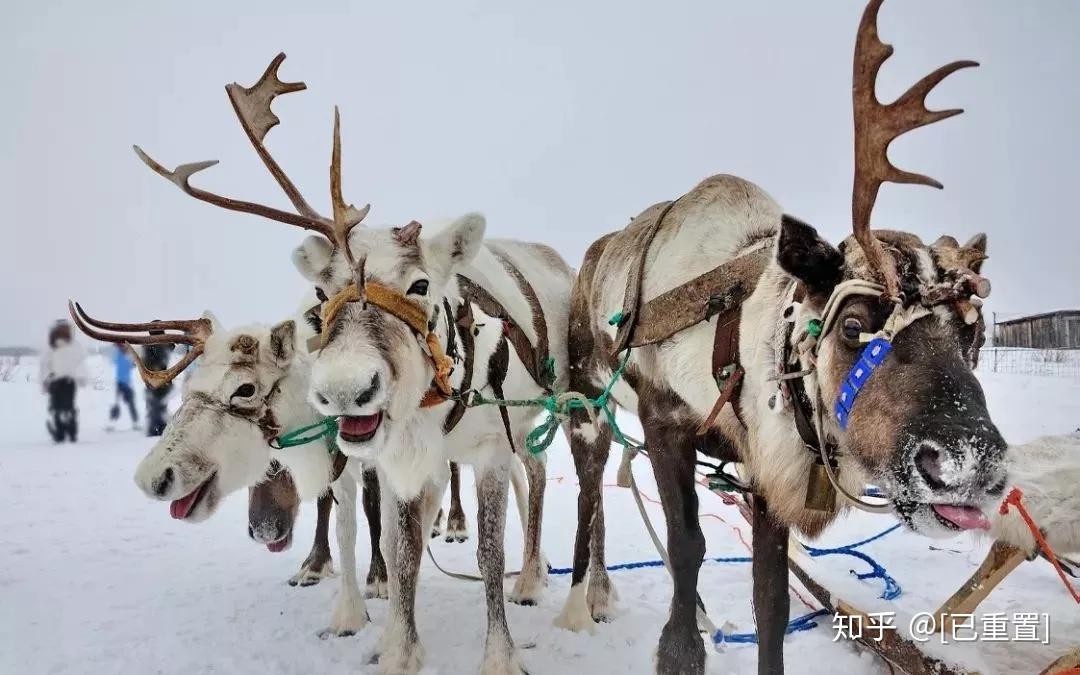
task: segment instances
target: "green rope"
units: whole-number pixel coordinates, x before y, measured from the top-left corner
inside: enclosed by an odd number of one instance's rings
[[[463,395],[461,399],[469,407],[476,407],[486,405],[495,405],[505,407],[542,407],[547,413],[547,417],[526,436],[525,445],[529,452],[535,455],[545,451],[552,443],[563,418],[575,410],[583,410],[587,407],[601,409],[611,427],[616,441],[625,447],[641,449],[625,437],[618,425],[614,413],[607,404],[614,386],[621,379],[629,360],[631,351],[627,350],[607,385],[596,398],[574,398],[560,401],[561,395],[551,395],[529,399],[487,399],[478,391],[474,390]]]
[[[328,417],[318,422],[295,429],[279,436],[275,440],[278,448],[290,448],[308,444],[328,436],[336,436],[338,432],[338,426],[336,417]]]
[[[477,389],[450,397],[462,402],[468,407],[491,405],[506,407],[528,407],[543,408],[548,416],[526,436],[525,443],[529,452],[535,455],[545,451],[552,443],[562,420],[573,411],[589,408],[601,409],[611,427],[615,440],[626,448],[643,449],[641,445],[632,442],[622,432],[617,423],[615,413],[607,406],[613,387],[622,377],[630,357],[628,348],[607,385],[596,398],[572,398],[560,401],[561,395],[551,395],[529,399],[487,399]],[[332,417],[288,432],[275,439],[279,448],[288,448],[307,444],[328,436],[336,436],[338,429],[337,418]],[[624,312],[617,312],[608,323],[618,326],[624,319]],[[554,360],[550,358],[542,365],[554,375]]]

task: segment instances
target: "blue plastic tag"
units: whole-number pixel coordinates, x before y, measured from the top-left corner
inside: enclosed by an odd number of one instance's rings
[[[842,430],[846,430],[848,424],[850,412],[859,393],[876,369],[885,359],[891,350],[891,344],[888,340],[879,337],[871,340],[848,373],[837,397],[834,408],[838,424]]]

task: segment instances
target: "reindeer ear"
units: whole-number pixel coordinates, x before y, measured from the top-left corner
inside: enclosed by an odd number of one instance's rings
[[[973,249],[981,253],[985,256],[987,252],[987,235],[984,233],[978,233],[972,237],[969,241],[965,243],[964,248]],[[980,273],[981,267],[985,257],[971,263],[970,270],[976,273]]]
[[[271,330],[268,351],[271,361],[281,368],[285,368],[289,366],[294,356],[296,343],[296,324],[294,320],[286,320],[274,326]]]
[[[210,309],[204,311],[201,318],[208,320],[211,325],[211,334],[219,335],[225,332],[220,322]]]
[[[308,236],[303,243],[293,251],[292,258],[295,267],[305,279],[315,282],[319,274],[329,265],[333,251],[332,246],[325,238],[317,236]]]
[[[430,239],[427,247],[430,258],[440,264],[448,273],[458,266],[469,263],[476,256],[482,243],[486,227],[486,219],[479,213],[469,213],[457,219]]]
[[[811,294],[829,294],[835,286],[841,280],[844,258],[840,251],[822,238],[813,227],[795,218],[784,214],[782,218],[780,232],[777,245],[777,261],[781,268],[790,275],[803,283]]]

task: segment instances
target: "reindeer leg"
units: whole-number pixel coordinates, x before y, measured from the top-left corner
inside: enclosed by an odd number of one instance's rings
[[[588,587],[586,598],[590,613],[595,622],[608,622],[615,618],[615,605],[618,595],[607,571],[605,554],[606,542],[606,534],[603,498],[597,500],[590,538],[591,543]]]
[[[528,481],[528,489],[526,497],[528,508],[526,517],[523,522],[524,544],[522,569],[509,596],[510,601],[521,605],[532,606],[537,604],[547,580],[547,562],[541,550],[541,535],[544,494],[546,486],[546,467],[542,459],[525,450],[521,454],[511,459],[513,469],[517,469],[519,460],[523,463]],[[515,481],[515,500],[521,510],[521,496],[518,492]],[[515,441],[517,447],[523,447],[523,438]]]
[[[333,489],[338,501],[338,507],[336,513],[336,529],[341,565],[341,586],[329,628],[320,633],[320,637],[338,636],[340,637],[353,635],[364,627],[370,620],[363,597],[358,585],[355,548],[357,527],[356,500],[356,482],[351,473],[345,470],[334,484]]]
[[[695,451],[692,439],[688,438],[685,431],[671,428],[660,410],[654,419],[642,418],[649,455],[662,501],[667,527],[667,543],[674,589],[669,618],[661,632],[655,666],[660,675],[704,674],[706,651],[698,630],[697,615],[697,585],[699,570],[705,555],[705,538],[700,528],[694,471]]]
[[[602,478],[610,447],[612,432],[606,421],[600,421],[594,426],[585,411],[576,410],[571,413],[568,423],[569,439],[579,484],[577,523],[570,593],[559,616],[555,619],[555,626],[574,631],[593,630],[595,624],[588,604],[586,580],[590,562],[591,539],[595,536],[604,537],[602,519],[599,528],[594,527],[594,519],[598,511],[598,505],[602,498]],[[599,390],[586,380],[573,377],[572,367],[571,388],[592,397],[599,395]]]
[[[461,506],[460,489],[460,469],[458,463],[450,462],[450,481],[451,503],[446,523],[446,542],[464,542],[469,538],[466,516]]]
[[[516,651],[506,620],[503,583],[505,568],[505,556],[504,543],[506,513],[508,501],[509,461],[515,461],[511,453],[498,446],[492,463],[483,467],[475,467],[478,508],[478,540],[477,560],[484,581],[487,609],[487,631],[484,658],[480,671],[482,675],[520,675],[526,672]]]
[[[434,539],[442,536],[443,532],[442,524],[444,512],[442,508],[437,511],[437,515],[433,522],[432,526],[430,529],[430,538]]]
[[[366,468],[363,472],[363,489],[362,498],[363,508],[369,527],[369,536],[371,551],[369,571],[366,580],[365,597],[387,599],[387,568],[380,547],[381,531],[380,487],[376,470]]]
[[[296,574],[288,580],[289,585],[305,587],[315,585],[324,578],[333,576],[334,572],[328,538],[329,521],[333,503],[333,493],[328,489],[325,494],[319,497],[317,501],[317,526],[311,551]]]
[[[758,635],[758,675],[782,675],[784,671],[783,643],[790,611],[790,598],[788,592],[788,550],[789,528],[776,522],[770,515],[767,502],[763,497],[756,495],[753,499],[753,603]]]
[[[383,536],[382,546],[389,573],[389,597],[387,622],[380,643],[377,659],[380,673],[399,675],[418,673],[424,660],[424,650],[419,639],[415,617],[416,592],[420,564],[445,482],[438,486],[429,482],[416,497],[407,501],[401,500],[388,489],[389,483],[380,480],[382,487]]]

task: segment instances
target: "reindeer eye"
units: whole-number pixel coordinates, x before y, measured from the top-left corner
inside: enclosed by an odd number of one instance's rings
[[[408,289],[407,294],[414,295],[412,294],[423,296],[427,295],[429,283],[428,280],[421,279],[414,282]]]
[[[848,318],[844,320],[842,331],[844,338],[850,341],[858,341],[863,329],[862,322],[856,318]]]
[[[321,287],[316,287],[315,291],[317,298],[320,302],[327,302],[328,298],[327,296]]]
[[[255,395],[256,391],[255,386],[250,383],[246,383],[239,386],[230,398],[249,398]]]

